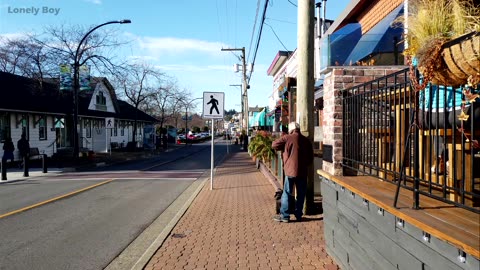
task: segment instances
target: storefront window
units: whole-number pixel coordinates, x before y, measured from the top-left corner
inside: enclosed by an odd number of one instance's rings
[[[6,113],[0,113],[0,140],[3,144],[4,140],[8,137],[11,137],[10,130],[10,116],[9,114],[5,112]]]
[[[92,129],[91,121],[87,119],[86,121],[85,119],[85,126],[86,136],[87,138],[91,138],[92,134],[91,135]]]
[[[39,126],[39,140],[47,140],[47,129],[46,120],[45,116],[42,116],[39,120],[38,124]]]

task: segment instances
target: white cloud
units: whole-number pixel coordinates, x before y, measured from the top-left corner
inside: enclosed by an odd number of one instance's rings
[[[190,39],[186,39],[167,37],[140,37],[136,40],[138,40],[139,47],[156,53],[157,54],[177,54],[197,52],[202,52],[210,54],[218,54],[222,48],[226,48],[228,45],[218,42],[211,42],[202,40]]]
[[[26,34],[24,33],[7,33],[3,34],[0,34],[0,37],[10,39],[17,39],[26,37]]]
[[[202,72],[221,71],[226,71],[231,70],[231,66],[219,65],[208,65],[204,66],[198,65],[157,65],[158,68],[162,70],[169,71],[175,71],[196,72]]]
[[[99,5],[102,4],[102,0],[84,0],[84,1],[95,4]]]

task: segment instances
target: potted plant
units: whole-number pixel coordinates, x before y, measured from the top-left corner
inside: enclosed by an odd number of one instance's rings
[[[273,136],[269,132],[263,131],[259,131],[250,141],[248,148],[250,153],[256,160],[260,160],[264,163],[271,161],[275,156],[275,152],[272,147],[272,143],[274,140]]]
[[[467,84],[468,80],[477,80],[480,75],[480,8],[478,1],[466,0],[410,0],[409,7],[406,37],[407,47],[405,54],[410,59],[415,58],[419,69],[423,76],[422,86],[417,83],[417,90],[422,89],[429,82],[441,85],[450,85],[454,86]]]

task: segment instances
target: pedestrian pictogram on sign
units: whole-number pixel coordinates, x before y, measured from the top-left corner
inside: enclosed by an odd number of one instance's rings
[[[111,118],[105,118],[105,127],[108,128],[114,128],[115,124],[114,122],[114,118],[113,117]]]
[[[224,93],[222,92],[204,92],[203,99],[203,116],[204,118],[219,119],[223,119],[224,115]]]

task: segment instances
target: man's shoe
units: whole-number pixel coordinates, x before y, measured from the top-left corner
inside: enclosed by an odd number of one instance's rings
[[[302,221],[302,217],[296,217],[296,222],[301,222]]]
[[[273,220],[277,222],[281,222],[288,223],[290,220],[288,218],[284,218],[279,215],[280,216],[275,216],[274,215]]]

